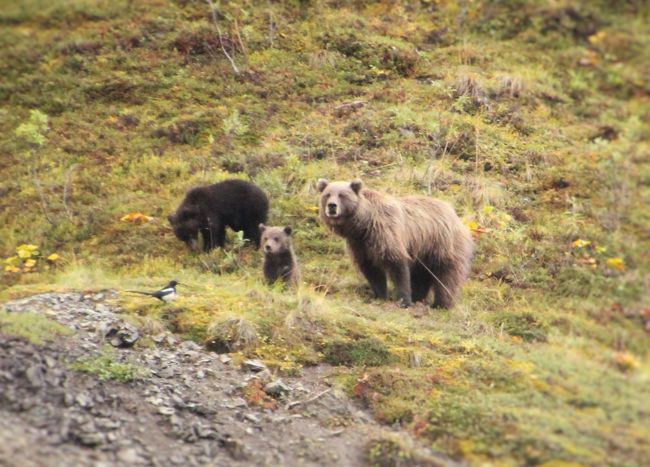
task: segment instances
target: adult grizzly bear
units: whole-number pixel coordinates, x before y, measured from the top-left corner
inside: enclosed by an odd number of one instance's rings
[[[354,261],[369,283],[376,297],[384,300],[387,296],[386,272],[390,276],[396,287],[401,306],[406,307],[417,301],[425,300],[432,287],[435,294],[434,307],[450,308],[459,294],[460,286],[468,276],[473,249],[473,242],[469,230],[464,226],[451,206],[444,201],[422,196],[394,197],[372,190],[362,188],[362,182],[358,180],[350,182],[330,182],[322,179],[317,182],[320,194],[320,217],[328,228],[347,240],[348,247]]]
[[[260,238],[259,224],[266,222],[269,206],[268,198],[262,190],[254,184],[243,180],[231,179],[213,185],[196,187],[188,190],[184,198],[175,213],[167,217],[177,238],[192,247],[196,245],[198,233],[202,234],[204,251],[208,251],[216,246],[223,247],[225,242],[225,228],[229,227],[235,231],[243,231],[244,238],[251,240],[259,248]]]

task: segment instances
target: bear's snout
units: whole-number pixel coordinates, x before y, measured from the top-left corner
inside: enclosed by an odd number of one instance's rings
[[[264,251],[271,253],[270,252],[272,251],[272,247],[268,244],[264,245]]]
[[[338,205],[335,203],[328,203],[327,206],[327,215],[330,216],[336,216],[338,213]]]

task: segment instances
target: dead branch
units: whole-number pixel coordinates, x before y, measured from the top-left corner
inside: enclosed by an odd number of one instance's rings
[[[238,19],[234,19],[235,28],[235,32],[240,46],[244,55],[245,55],[246,59],[248,59],[248,52],[244,44],[240,34],[239,27],[237,20]]]
[[[73,171],[77,168],[77,164],[73,164],[68,170],[66,174],[66,179],[64,187],[62,202],[66,211],[69,220],[72,220],[73,214],[68,204],[68,199],[69,201],[70,196],[72,177]]]
[[[276,33],[276,24],[272,12],[269,12],[269,37],[270,47],[274,49],[274,41]]]
[[[331,391],[331,387],[320,392],[314,396],[306,400],[302,401],[293,401],[288,403],[285,407],[287,410],[295,407],[299,405],[306,405],[318,399]]]
[[[37,190],[39,196],[41,209],[46,219],[50,225],[55,225],[55,223],[50,216],[42,185],[41,184],[39,179],[34,175],[33,180]]]
[[[240,72],[233,59],[226,49],[224,45],[221,31],[218,22],[217,17],[217,13],[216,8],[212,0],[206,0],[209,5],[211,9],[211,13],[214,25],[217,31],[220,44],[222,50],[224,54],[230,63],[232,67],[235,74],[239,74]]]

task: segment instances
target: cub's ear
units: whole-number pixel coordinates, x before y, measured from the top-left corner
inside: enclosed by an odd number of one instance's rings
[[[167,218],[170,223],[170,224],[174,225],[176,223],[176,219],[174,215],[172,214],[173,215],[168,215]]]
[[[355,193],[358,194],[362,187],[362,181],[358,179],[356,179],[350,183],[350,186]]]
[[[265,224],[261,223],[260,223],[258,227],[261,234],[262,233],[264,232],[266,228]]]
[[[328,186],[329,182],[327,179],[324,179],[322,178],[318,180],[317,187],[318,191],[322,193],[324,189]]]
[[[284,231],[287,235],[291,235],[292,231],[292,227],[288,226],[286,226],[284,227]]]

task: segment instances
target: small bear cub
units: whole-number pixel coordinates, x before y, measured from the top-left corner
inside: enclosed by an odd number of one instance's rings
[[[264,255],[263,271],[266,282],[270,285],[275,283],[276,281],[281,280],[292,285],[296,285],[299,280],[299,272],[296,257],[293,249],[291,236],[292,230],[291,226],[281,227],[272,227],[259,224],[259,228],[261,235],[261,244]]]

